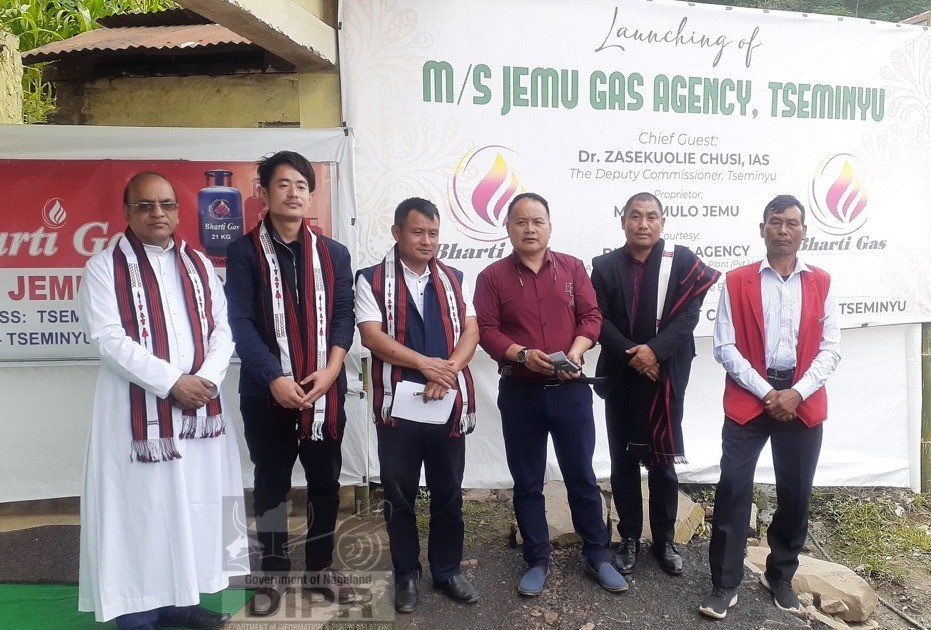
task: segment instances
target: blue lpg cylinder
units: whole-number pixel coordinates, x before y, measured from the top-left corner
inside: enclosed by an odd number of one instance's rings
[[[231,170],[205,170],[207,186],[198,192],[198,210],[200,242],[207,254],[216,257],[225,257],[228,245],[243,234],[243,221],[242,196],[239,190],[231,186]]]

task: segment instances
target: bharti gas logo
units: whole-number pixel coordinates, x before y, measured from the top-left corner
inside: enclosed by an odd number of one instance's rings
[[[811,212],[825,232],[834,236],[847,236],[861,228],[867,221],[868,191],[856,173],[853,156],[849,154],[837,154],[822,161],[816,169],[811,181],[810,200]]]
[[[68,218],[63,199],[57,198],[49,198],[41,210],[42,225],[31,231],[0,232],[0,257],[52,257],[59,252],[58,242],[59,232],[65,225]],[[72,235],[72,245],[75,253],[85,257],[89,257],[102,250],[121,233],[109,234],[109,222],[91,221],[79,226]]]
[[[63,205],[63,200],[59,198],[50,198],[45,204],[42,211],[42,217],[44,225],[51,230],[57,230],[63,226],[67,218],[67,213]]]
[[[886,248],[886,241],[873,238],[868,234],[859,236],[855,242],[852,235],[866,225],[869,201],[867,188],[858,175],[854,156],[843,152],[826,158],[818,165],[813,174],[809,194],[809,211],[825,233],[836,238],[819,238],[809,236],[803,240],[801,249],[805,251],[848,251],[854,248],[861,250],[880,250]]]
[[[520,163],[518,154],[510,148],[498,145],[488,145],[464,154],[456,166],[448,186],[448,201],[451,212],[461,233],[475,240],[486,242],[497,242],[506,239],[505,227],[507,206],[512,198],[524,191],[513,166]]]
[[[224,199],[216,199],[207,208],[209,216],[214,219],[223,220],[229,218],[232,213],[231,209]]]

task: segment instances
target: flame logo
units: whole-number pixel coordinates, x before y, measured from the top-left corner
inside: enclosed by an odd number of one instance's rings
[[[868,217],[865,211],[868,205],[868,195],[866,187],[857,175],[854,156],[847,154],[837,154],[824,160],[818,165],[812,178],[809,203],[813,215],[827,233],[837,236],[849,235],[864,226]]]
[[[210,216],[216,219],[224,219],[230,216],[232,212],[231,208],[228,205],[223,199],[215,199],[208,207],[208,212]]]
[[[43,208],[42,213],[43,224],[50,229],[57,229],[63,226],[67,218],[67,214],[63,205],[63,200],[59,198],[52,198],[47,200]]]
[[[504,240],[507,236],[504,229],[507,205],[513,197],[524,191],[517,175],[509,164],[518,162],[518,155],[506,146],[490,145],[464,154],[456,166],[449,183],[447,195],[450,210],[460,232],[478,241],[493,242]]]

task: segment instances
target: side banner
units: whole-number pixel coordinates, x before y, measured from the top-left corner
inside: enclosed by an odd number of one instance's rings
[[[124,186],[133,173],[149,170],[164,174],[174,187],[180,208],[178,234],[210,257],[223,277],[226,245],[254,227],[266,209],[258,189],[255,161],[262,153],[257,151],[255,157],[247,161],[216,160],[0,159],[0,181],[7,182],[0,225],[0,361],[97,358],[80,325],[74,302],[87,258],[107,247],[127,227],[121,200]],[[308,217],[328,234],[332,234],[336,162],[313,162],[317,184]],[[110,157],[103,151],[99,152],[101,158]]]
[[[344,111],[358,138],[357,169],[362,264],[376,262],[391,243],[388,229],[393,208],[406,196],[430,197],[443,211],[440,256],[472,276],[510,251],[504,228],[507,202],[521,191],[534,191],[549,199],[554,227],[552,246],[585,260],[623,244],[619,215],[625,199],[642,190],[656,194],[666,206],[665,238],[689,248],[722,272],[762,258],[764,251],[759,229],[763,206],[777,194],[795,194],[807,207],[807,236],[802,249],[805,260],[831,272],[843,327],[928,321],[931,317],[931,118],[931,94],[927,89],[931,34],[925,29],[826,16],[761,11],[656,0],[551,2],[478,0],[456,3],[404,0],[388,3],[361,0],[343,3],[341,41]],[[696,335],[711,335],[718,288],[708,296]]]

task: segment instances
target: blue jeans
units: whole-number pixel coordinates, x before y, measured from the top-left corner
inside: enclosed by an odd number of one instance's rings
[[[573,527],[582,540],[583,555],[594,565],[608,559],[609,532],[603,517],[601,492],[597,485],[592,465],[595,441],[591,388],[587,385],[572,383],[550,386],[551,380],[519,379],[502,378],[499,383],[498,405],[501,415],[507,462],[514,484],[514,509],[523,541],[523,557],[530,567],[549,564],[549,537],[543,492],[548,437],[552,437],[556,458],[566,486]]]

